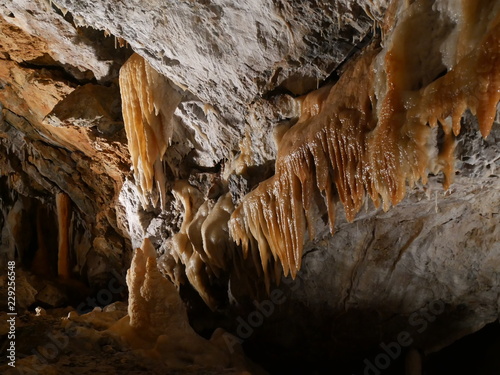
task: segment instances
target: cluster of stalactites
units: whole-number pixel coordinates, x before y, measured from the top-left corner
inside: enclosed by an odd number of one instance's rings
[[[220,276],[223,270],[227,270],[233,257],[233,243],[230,239],[227,224],[234,208],[230,193],[223,194],[216,202],[204,199],[198,189],[183,180],[177,180],[172,191],[177,199],[182,203],[184,210],[184,218],[179,232],[168,240],[166,256],[161,259],[162,268],[177,285],[182,284],[184,273],[190,283],[198,292],[208,306],[215,309],[217,302],[213,298],[210,291],[211,278]]]
[[[164,168],[162,160],[173,134],[173,114],[180,101],[182,96],[171,84],[168,79],[152,68],[141,56],[134,53],[122,67],[120,71],[120,87],[122,102],[122,107],[125,129],[128,141],[128,147],[131,155],[136,183],[141,191],[144,205],[146,204],[146,197],[152,193],[155,181],[160,195],[162,207],[165,201],[165,188],[166,182]]]
[[[453,63],[444,75],[417,89],[409,87],[408,82],[417,81],[414,76],[419,74],[408,61],[412,52],[408,47],[407,38],[416,30],[410,30],[412,17],[420,16],[419,12],[430,11],[417,2],[400,11],[397,22],[381,51],[370,46],[348,67],[336,85],[323,88],[300,99],[302,106],[302,115],[296,124],[286,132],[279,144],[275,176],[263,182],[245,198],[232,215],[229,225],[231,236],[241,245],[246,256],[259,256],[265,274],[277,262],[281,263],[285,274],[294,277],[300,268],[305,234],[314,237],[313,208],[326,207],[332,234],[334,227],[336,201],[343,203],[347,220],[352,221],[368,196],[385,210],[401,201],[405,196],[406,188],[421,179],[425,184],[428,173],[444,172],[444,188],[448,188],[454,174],[454,135],[459,135],[461,115],[468,109],[477,116],[481,133],[485,137],[489,134],[500,98],[500,7],[492,0],[483,2],[486,9],[477,6],[471,7],[467,1],[450,4],[460,9],[463,19],[459,24],[459,36],[449,41],[460,45],[449,49],[454,51]],[[444,142],[437,151],[434,128],[440,125],[445,135]]]

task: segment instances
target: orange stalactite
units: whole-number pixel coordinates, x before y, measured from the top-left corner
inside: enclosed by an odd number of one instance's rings
[[[210,278],[220,276],[222,270],[227,270],[233,258],[234,244],[229,237],[228,222],[234,207],[229,193],[224,194],[215,203],[204,199],[198,189],[183,180],[179,180],[174,184],[173,193],[181,202],[184,208],[184,217],[180,230],[167,242],[168,258],[166,262],[160,261],[163,269],[177,286],[184,281],[178,270],[182,268],[187,279],[200,295],[207,305],[213,309],[217,307],[217,302],[210,293]]]
[[[448,188],[454,176],[454,137],[460,133],[460,119],[467,109],[477,116],[481,133],[485,137],[489,134],[500,98],[500,7],[493,1],[486,1],[482,7],[471,7],[459,2],[451,5],[459,8],[463,6],[463,22],[459,23],[459,37],[447,42],[460,44],[454,48],[453,64],[444,75],[427,83],[424,71],[419,79],[416,69],[425,67],[420,60],[414,58],[408,44],[415,33],[415,20],[432,13],[433,8],[427,8],[419,2],[409,5],[394,19],[397,24],[392,28],[385,47],[380,50],[368,46],[349,66],[335,85],[326,87],[298,99],[302,106],[302,114],[297,123],[284,134],[278,146],[275,176],[261,183],[257,188],[247,195],[231,216],[229,226],[232,237],[240,245],[245,256],[260,257],[262,270],[267,274],[275,261],[281,263],[285,275],[295,276],[301,265],[302,251],[306,233],[313,237],[312,208],[316,196],[322,197],[328,213],[331,233],[334,229],[335,205],[338,200],[343,204],[347,220],[353,221],[368,194],[376,206],[382,205],[385,211],[405,198],[407,188],[419,180],[426,181],[428,173],[444,172],[444,189]],[[445,134],[445,140],[439,153],[433,151],[433,128],[440,124]]]
[[[163,169],[162,160],[171,139],[173,131],[172,116],[181,99],[181,95],[170,83],[168,79],[153,69],[141,56],[133,54],[120,70],[120,89],[122,101],[124,123],[128,141],[128,146],[131,156],[135,179],[144,197],[151,193],[156,182],[160,194],[161,204],[165,203],[165,177]]]

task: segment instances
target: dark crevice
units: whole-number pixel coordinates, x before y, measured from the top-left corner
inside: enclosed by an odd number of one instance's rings
[[[284,95],[289,95],[293,97],[297,96],[289,90],[284,87],[280,86],[279,86],[274,89],[269,91],[262,95],[262,98],[266,100],[270,100],[275,97],[277,96]]]
[[[97,84],[97,80],[95,78],[91,79],[84,79],[80,80],[76,78],[65,70],[61,65],[40,65],[36,60],[32,60],[19,63],[19,66],[26,69],[30,69],[39,71],[43,75],[47,75],[48,72],[51,72],[50,78],[56,80],[62,81],[72,87],[83,85],[88,83],[92,83]],[[47,71],[46,73],[43,70]]]
[[[365,49],[366,46],[371,43],[375,43],[377,46],[380,42],[380,32],[377,28],[376,30],[372,30],[366,34],[358,44],[354,45],[344,57],[342,61],[334,67],[330,67],[331,72],[329,76],[321,82],[320,87],[328,84],[337,82],[342,74],[347,64],[348,64],[353,60],[355,56]]]

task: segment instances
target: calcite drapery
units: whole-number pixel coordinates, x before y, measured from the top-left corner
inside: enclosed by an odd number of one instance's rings
[[[141,190],[144,197],[143,204],[146,204],[146,196],[152,193],[154,182],[157,182],[162,206],[165,204],[166,182],[162,161],[163,156],[171,139],[173,130],[172,117],[174,111],[183,96],[174,88],[166,77],[155,71],[139,54],[133,54],[120,70],[120,86],[122,101],[124,123],[136,181]]]
[[[245,197],[233,214],[229,225],[232,236],[243,248],[245,255],[250,251],[260,255],[262,269],[266,272],[272,262],[281,262],[285,274],[295,276],[301,265],[302,252],[306,229],[313,235],[311,216],[313,204],[324,204],[314,197],[319,192],[327,208],[331,232],[333,233],[335,216],[334,207],[337,200],[342,201],[348,221],[352,221],[362,206],[366,195],[370,196],[376,206],[382,204],[385,211],[403,199],[407,188],[419,180],[426,181],[428,173],[444,172],[444,188],[448,188],[454,174],[453,161],[454,138],[460,132],[460,120],[466,109],[477,115],[482,134],[485,138],[490,132],[500,95],[500,8],[497,1],[486,1],[474,6],[468,1],[448,3],[448,9],[438,9],[429,1],[419,1],[410,5],[406,2],[394,2],[397,22],[390,27],[381,52],[370,46],[349,66],[335,85],[323,88],[302,98],[302,114],[297,123],[281,138],[276,165],[276,174]],[[456,16],[456,30],[443,35],[441,41],[431,40],[437,36],[423,32],[420,38],[429,43],[443,42],[443,61],[435,66],[448,69],[444,76],[427,78],[428,67],[420,60],[429,46],[422,42],[417,51],[405,47],[424,24],[417,24],[440,13]],[[444,141],[438,154],[434,144],[436,135],[432,130],[438,123],[444,134]]]

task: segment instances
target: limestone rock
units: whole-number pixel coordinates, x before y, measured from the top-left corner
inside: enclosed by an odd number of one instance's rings
[[[60,307],[67,303],[67,298],[66,294],[55,285],[51,283],[48,283],[37,293],[36,297],[37,301],[51,307]]]
[[[117,69],[109,48],[113,42],[109,41],[106,46],[95,44],[93,40],[96,36],[86,32],[76,20],[66,19],[63,15],[67,12],[64,8],[62,13],[53,8],[53,2],[41,0],[31,1],[12,1],[2,1],[0,11],[5,15],[4,19],[12,25],[21,29],[27,34],[42,37],[46,46],[45,52],[55,61],[66,69],[78,79],[93,79],[104,80],[116,77]]]

